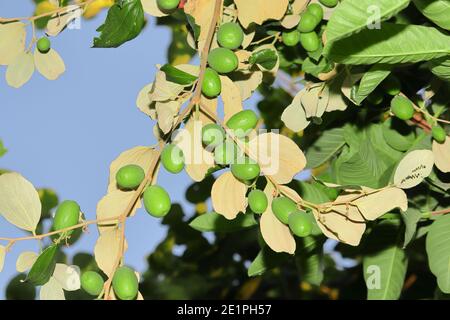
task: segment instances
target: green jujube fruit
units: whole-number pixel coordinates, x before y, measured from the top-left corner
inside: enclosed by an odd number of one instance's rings
[[[320,22],[320,21],[315,15],[308,11],[305,11],[301,16],[300,21],[297,28],[301,33],[308,33],[313,31],[317,26]]]
[[[238,59],[235,53],[229,49],[225,48],[216,48],[209,52],[208,59],[208,63],[210,67],[219,73],[225,74],[233,71],[237,69],[238,65]]]
[[[303,211],[297,210],[290,214],[288,220],[289,227],[293,234],[299,237],[305,237],[310,235],[312,231],[313,225],[311,221],[311,218]]]
[[[444,129],[441,126],[437,125],[432,127],[432,135],[434,140],[439,143],[444,143],[446,139],[446,133]]]
[[[70,200],[66,200],[61,203],[58,207],[56,211],[53,224],[53,228],[55,231],[71,227],[75,225],[79,222],[80,208],[77,202]],[[67,234],[71,234],[74,230],[70,230]]]
[[[93,296],[97,296],[102,292],[104,285],[104,280],[99,273],[98,273],[94,271],[87,271],[82,274],[81,279],[81,287],[89,294]]]
[[[128,165],[124,166],[117,171],[116,176],[116,180],[117,184],[120,189],[129,190],[135,189],[141,184],[145,177],[145,173],[141,166],[131,164],[133,165]]]
[[[49,52],[51,47],[51,45],[50,40],[46,37],[41,37],[37,42],[37,48],[39,52],[44,54]]]
[[[320,41],[318,36],[316,32],[312,31],[314,32],[305,33],[301,33],[300,36],[300,42],[302,46],[306,51],[313,52],[319,49],[320,45]]]
[[[407,120],[411,119],[414,115],[414,108],[411,101],[408,99],[402,96],[395,96],[391,101],[391,110],[393,114],[397,117],[402,120]]]
[[[159,218],[164,216],[170,211],[171,207],[171,201],[169,196],[165,189],[157,185],[153,185],[146,188],[144,192],[143,197],[144,206],[147,212],[151,215]]]
[[[314,15],[319,21],[320,22],[323,18],[324,13],[323,9],[321,5],[317,3],[312,3],[307,6],[307,12],[308,12]]]
[[[252,211],[253,212],[257,214],[261,214],[265,212],[267,208],[268,204],[268,200],[266,195],[263,191],[255,189],[250,192],[248,196],[248,202],[249,206]]]
[[[213,148],[219,145],[220,144],[222,144],[225,139],[226,134],[222,127],[217,124],[213,123],[203,126],[202,131],[202,141],[204,145]]]
[[[244,38],[244,33],[242,29],[238,23],[233,22],[229,22],[221,25],[218,30],[217,34],[217,38],[219,45],[225,48],[233,50],[241,46]]]
[[[298,44],[300,40],[300,32],[296,30],[291,30],[293,31],[286,31],[282,33],[282,40],[285,45],[290,47]]]
[[[254,111],[250,110],[244,110],[235,114],[226,122],[226,126],[233,131],[234,134],[238,137],[243,137],[247,135],[251,130],[255,128],[258,121],[258,118]]]
[[[206,68],[202,85],[202,92],[206,97],[213,98],[217,97],[221,92],[221,81],[219,76],[216,71],[210,68]]]
[[[164,148],[161,154],[161,162],[166,170],[170,172],[175,174],[180,172],[184,169],[185,163],[183,151],[179,147],[174,144],[167,144]]]
[[[237,163],[231,164],[231,171],[235,178],[236,178],[243,181],[247,181],[252,180],[256,178],[260,175],[260,166],[254,161],[247,157],[244,157],[244,159],[238,159]]]
[[[122,300],[133,300],[137,297],[138,291],[138,280],[136,275],[134,271],[130,268],[123,266],[118,268],[115,273],[112,281],[112,285],[115,293],[118,298]]]
[[[296,203],[290,199],[286,197],[282,196],[282,197],[275,198],[272,202],[271,208],[276,217],[284,224],[288,224],[288,221],[290,214],[298,210],[297,207]]]
[[[335,7],[338,3],[338,0],[319,0],[320,3],[327,7],[331,8]]]
[[[217,146],[214,150],[214,158],[216,163],[220,165],[229,165],[235,162],[237,158],[238,152],[238,148],[236,144],[232,141],[228,140],[223,143]]]
[[[157,4],[160,9],[164,11],[169,11],[174,10],[179,6],[180,0],[157,0]]]
[[[392,96],[398,95],[401,91],[402,86],[400,80],[396,77],[393,75],[389,75],[381,84],[381,86],[385,92],[386,93]]]

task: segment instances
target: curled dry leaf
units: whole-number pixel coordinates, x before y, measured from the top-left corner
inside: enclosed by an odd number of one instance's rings
[[[146,13],[152,16],[156,17],[160,17],[167,16],[167,14],[160,10],[157,4],[157,0],[141,0],[142,5],[145,12]]]
[[[253,139],[248,144],[251,157],[259,163],[261,170],[266,176],[270,176],[276,183],[281,184],[289,183],[295,175],[305,168],[306,164],[306,159],[303,153],[297,145],[290,138],[274,133],[264,133],[257,136]]]
[[[450,172],[450,137],[448,136],[447,135],[445,142],[441,144],[435,141],[433,141],[432,149],[433,151],[435,162],[436,167],[442,172],[446,173]]]
[[[397,187],[405,189],[411,188],[419,184],[431,173],[434,163],[434,156],[432,151],[428,150],[415,150],[408,153],[400,162],[396,169],[394,176],[394,183]]]
[[[5,219],[19,228],[29,231],[34,231],[41,217],[41,204],[38,193],[30,182],[20,175],[20,174],[12,172],[0,175],[0,214],[4,216]]]
[[[156,112],[155,108],[152,104],[149,93],[152,91],[153,87],[153,83],[149,83],[141,89],[136,100],[136,104],[139,110],[143,112],[145,114],[149,116],[154,120],[156,119]]]
[[[310,123],[309,119],[307,120],[305,111],[302,106],[301,101],[302,96],[305,94],[305,90],[300,90],[294,98],[292,102],[283,112],[281,118],[286,127],[295,132],[303,131]]]
[[[74,291],[80,289],[80,268],[75,265],[69,265],[71,266],[65,264],[57,263],[53,274],[53,278],[56,279],[64,290],[69,291]]]
[[[247,205],[246,193],[248,188],[247,185],[235,178],[232,173],[228,171],[222,174],[213,184],[211,192],[212,204],[215,211],[231,221],[241,212],[245,212]]]
[[[157,118],[158,125],[162,132],[166,134],[171,130],[173,126],[176,121],[176,117],[180,109],[181,105],[179,101],[175,100],[176,101],[156,102],[155,107]]]
[[[23,53],[25,49],[26,33],[26,25],[21,22],[13,22],[15,23],[0,24],[0,65],[8,65],[12,63],[16,58],[19,54]]]
[[[156,74],[152,89],[149,93],[149,97],[150,103],[158,101],[162,101],[173,100],[177,98],[179,94],[184,90],[184,86],[175,83],[167,80],[164,72],[159,70]]]
[[[37,49],[34,52],[34,61],[36,68],[43,76],[49,80],[56,80],[59,76],[65,72],[65,65],[63,60],[56,50],[52,49],[48,52],[44,54],[40,53]]]
[[[50,19],[47,24],[46,30],[46,34],[50,36],[56,36],[66,28],[70,23],[76,19],[80,19],[84,11],[77,5],[68,5],[65,11],[54,15]]]
[[[228,121],[229,118],[235,114],[243,110],[242,103],[242,99],[240,93],[239,87],[231,80],[226,76],[221,76],[222,89],[221,93],[221,97],[223,102],[224,114],[224,122]]]
[[[329,91],[328,86],[324,86],[323,83],[318,83],[308,88],[302,89],[306,91],[301,96],[300,102],[304,109],[306,114],[306,118],[315,117],[321,118],[326,109],[328,104],[329,98]]]
[[[6,73],[6,80],[9,86],[16,88],[19,88],[29,81],[33,74],[35,68],[33,56],[30,52],[23,52],[16,56],[12,63],[9,64]]]
[[[200,53],[204,46],[208,31],[210,27],[212,19],[211,18],[214,14],[215,5],[215,1],[207,0],[190,0],[185,4],[184,9],[185,13],[188,14],[194,18],[195,22],[200,28],[200,34],[198,38],[198,49]]]
[[[40,292],[40,300],[65,300],[64,290],[63,289],[60,283],[53,277],[51,277],[48,282],[41,287]]]
[[[97,240],[94,250],[95,261],[100,269],[109,277],[111,277],[119,254],[120,244],[121,239],[120,234],[121,231],[118,229],[111,229],[101,234]],[[128,248],[125,240],[124,251]]]
[[[146,173],[149,170],[152,162],[155,157],[157,152],[153,148],[142,146],[138,146],[131,149],[127,150],[122,153],[111,163],[110,168],[109,182],[108,189],[108,193],[115,190],[119,190],[117,186],[116,177],[117,171],[121,168],[126,165],[133,164],[138,165],[143,168]]]
[[[273,251],[278,252],[285,252],[290,254],[294,254],[296,249],[296,244],[295,240],[290,231],[289,227],[285,225],[277,219],[271,209],[271,204],[273,199],[274,187],[269,181],[264,191],[268,199],[268,206],[265,212],[261,215],[260,226],[261,234],[265,242]]]
[[[6,254],[6,249],[5,247],[0,245],[0,273],[3,270],[4,262]]]
[[[20,254],[16,262],[16,268],[17,272],[21,273],[26,271],[29,270],[37,259],[38,258],[38,254],[34,252],[30,251],[25,251]]]
[[[259,25],[266,21],[271,19],[280,20],[284,15],[287,9],[290,0],[279,0],[275,1],[271,0],[254,0],[250,1],[246,0],[235,0],[238,12],[238,18],[244,28],[248,28],[251,23],[255,23]]]

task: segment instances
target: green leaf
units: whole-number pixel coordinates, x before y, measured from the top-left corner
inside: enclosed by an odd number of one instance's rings
[[[37,286],[43,285],[48,282],[48,281],[52,275],[55,268],[56,262],[56,256],[58,245],[54,244],[45,249],[39,256],[31,268],[25,281],[28,281]]]
[[[382,126],[383,132],[384,137],[386,142],[393,148],[400,151],[407,151],[413,145],[415,138],[414,133],[410,126],[409,126],[402,121],[394,119],[392,119],[384,122]]]
[[[417,224],[421,218],[423,213],[419,210],[411,207],[405,212],[401,212],[401,216],[405,225],[405,233],[403,247],[404,248],[407,246],[414,237],[416,233],[417,228]]]
[[[426,17],[442,28],[450,30],[450,0],[412,0],[415,5],[422,13]]]
[[[252,64],[257,64],[268,70],[270,70],[274,68],[277,62],[278,56],[275,50],[271,49],[263,49],[253,53],[249,58],[249,62]]]
[[[189,85],[193,83],[193,82],[197,80],[197,77],[192,75],[177,68],[169,64],[165,64],[159,69],[162,71],[166,74],[166,78],[167,80],[178,84],[185,85]]]
[[[300,276],[301,280],[320,287],[324,277],[323,260],[323,249],[324,239],[318,239],[310,236],[301,239],[301,245],[298,250],[297,259],[298,266],[300,270]]]
[[[400,220],[384,220],[376,226],[367,241],[367,247],[364,249],[366,254],[363,259],[363,263],[364,277],[368,291],[367,300],[394,300],[400,297],[407,269],[407,257],[405,252],[401,247],[401,233],[399,232]]]
[[[258,224],[254,218],[253,214],[241,214],[237,216],[234,220],[229,220],[222,216],[214,212],[210,212],[201,215],[193,220],[190,224],[191,227],[199,231],[206,232],[214,231],[215,232],[232,232],[251,227]]]
[[[2,140],[0,140],[0,157],[4,155],[7,151],[7,150],[4,146]]]
[[[328,59],[338,63],[358,65],[361,64],[370,64],[383,63],[387,64],[408,63],[414,63],[442,57],[450,54],[450,36],[443,33],[435,28],[415,25],[404,25],[388,23],[381,23],[381,29],[364,30],[354,35],[336,42],[331,45],[327,54]]]
[[[331,71],[333,67],[331,63],[330,65],[325,58],[320,59],[320,60],[321,61],[317,62],[312,59],[308,57],[303,61],[302,66],[302,71],[306,73],[310,74],[316,77],[321,73],[325,73]]]
[[[263,274],[267,271],[271,269],[276,267],[286,261],[289,255],[281,253],[276,253],[266,246],[265,245],[254,260],[249,267],[248,272],[248,276],[251,277],[258,276]]]
[[[138,36],[145,24],[143,7],[140,0],[122,0],[120,4],[116,3],[109,9],[105,23],[96,30],[101,33],[99,37],[94,38],[94,48],[106,48],[117,47],[128,41],[133,39]]]
[[[325,131],[319,139],[308,149],[306,153],[307,163],[307,168],[314,168],[318,167],[327,161],[338,152],[345,145],[344,132],[344,128],[336,128],[329,130]]]
[[[380,19],[380,21],[386,20],[393,16],[400,11],[407,7],[410,1],[408,0],[379,0],[375,2],[372,0],[346,0],[337,7],[333,13],[327,25],[327,29],[326,33],[327,39],[326,52],[328,50],[331,43],[340,39],[345,38],[363,29],[367,28],[368,24],[379,21],[373,21],[373,19]]]
[[[392,67],[388,65],[380,64],[375,64],[364,74],[355,93],[353,97],[353,101],[359,105],[369,94],[373,92],[384,79],[390,74]]]
[[[426,251],[428,255],[429,264],[431,272],[436,276],[438,285],[441,291],[445,293],[450,293],[450,215],[444,215],[437,218],[432,224],[428,232],[426,240]]]
[[[429,65],[432,73],[438,77],[442,79],[450,82],[450,58],[446,57],[441,58],[430,61]]]
[[[186,16],[188,23],[192,29],[194,34],[194,39],[197,41],[200,35],[201,30],[200,26],[195,23],[195,19],[191,16],[192,15],[186,14]]]

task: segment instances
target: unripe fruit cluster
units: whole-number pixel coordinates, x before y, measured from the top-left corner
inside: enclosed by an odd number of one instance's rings
[[[300,237],[305,237],[310,235],[313,227],[313,223],[311,217],[307,215],[305,211],[298,209],[296,203],[287,197],[281,196],[282,197],[275,198],[272,202],[271,209],[275,216],[284,224],[288,225],[293,234]]]

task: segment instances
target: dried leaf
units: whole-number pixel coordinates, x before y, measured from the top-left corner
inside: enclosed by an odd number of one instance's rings
[[[228,171],[221,175],[213,184],[211,192],[212,204],[215,211],[231,221],[241,212],[245,212],[247,205],[246,193],[248,188],[244,183],[236,179],[231,172]]]
[[[365,219],[370,221],[374,220],[378,218],[384,214],[396,208],[400,208],[403,212],[407,210],[408,206],[408,201],[406,193],[403,190],[396,187],[390,187],[371,194],[374,190],[369,188],[365,188],[364,191],[370,193],[369,194],[358,199],[353,202],[358,208],[360,212]]]
[[[16,268],[17,272],[21,273],[26,271],[29,270],[37,259],[38,258],[38,254],[34,252],[30,251],[25,251],[20,254],[16,262]]]
[[[160,10],[157,4],[157,0],[141,0],[142,5],[145,12],[146,13],[152,16],[156,17],[160,17],[167,16],[167,14]]]
[[[176,121],[176,117],[181,107],[180,102],[176,101],[168,101],[166,102],[156,102],[155,107],[156,112],[157,116],[158,125],[162,132],[166,134],[171,130],[173,126]]]
[[[16,58],[19,54],[23,53],[25,49],[26,33],[26,25],[21,22],[13,22],[15,23],[0,24],[0,65],[8,65],[12,63]]]
[[[251,157],[259,163],[261,170],[266,176],[270,176],[276,183],[281,184],[289,183],[295,175],[305,168],[306,164],[306,159],[303,153],[297,145],[290,139],[281,135],[273,133],[263,133],[250,141],[248,145],[251,153]]]
[[[291,29],[297,26],[300,20],[300,15],[296,14],[292,14],[290,15],[286,15],[280,22],[282,26],[286,29]]]
[[[65,72],[65,65],[63,60],[60,56],[56,50],[52,49],[48,52],[44,54],[39,52],[40,51],[36,49],[34,52],[34,61],[36,68],[43,76],[49,80],[56,80],[59,76]]]
[[[154,107],[152,107],[152,102],[150,99],[150,92],[152,91],[153,87],[153,83],[150,83],[143,87],[140,91],[137,98],[136,103],[136,104],[140,111],[149,116],[154,120],[156,119],[156,111]]]
[[[303,131],[311,122],[307,120],[305,111],[302,106],[301,101],[302,96],[306,93],[303,89],[297,93],[292,102],[283,112],[281,118],[286,127],[295,132]]]
[[[158,71],[156,74],[152,89],[149,94],[149,99],[151,103],[155,101],[162,101],[173,100],[177,98],[180,93],[184,90],[184,86],[173,82],[167,81],[165,73],[162,71]]]
[[[231,80],[226,76],[221,76],[222,89],[221,93],[221,97],[223,102],[224,112],[224,122],[228,121],[229,118],[235,114],[243,110],[241,97],[239,87]]]
[[[66,28],[70,23],[76,19],[81,19],[82,13],[83,15],[83,10],[77,5],[69,5],[64,12],[53,15],[49,21],[48,21],[46,30],[46,34],[50,36],[56,36]]]
[[[434,163],[434,156],[432,151],[428,150],[415,150],[408,153],[400,162],[395,172],[394,177],[394,184],[398,187],[404,189],[411,188],[419,184],[431,173]]]
[[[238,10],[238,17],[240,21],[244,28],[248,28],[251,23],[255,23],[259,25],[268,20],[272,19],[276,20],[280,20],[284,15],[287,9],[290,0],[280,0],[276,1],[270,0],[254,0],[250,1],[246,0],[234,0]]]
[[[435,164],[438,169],[442,172],[446,173],[450,172],[450,137],[447,136],[445,142],[441,144],[435,141],[433,141],[433,143],[432,148],[435,160]]]
[[[185,13],[193,17],[196,25],[200,26],[200,33],[198,39],[198,50],[202,52],[203,46],[204,48],[206,38],[211,25],[213,14],[214,16],[215,1],[207,0],[190,0],[185,4],[184,9]]]
[[[9,85],[15,88],[19,88],[29,81],[33,74],[35,69],[33,55],[29,52],[23,52],[18,55],[15,58],[8,66],[6,73],[6,80]]]
[[[41,204],[38,193],[35,189],[32,184],[19,174],[13,172],[0,175],[0,214],[4,216],[5,219],[19,228],[29,231],[34,231],[41,217]]]
[[[65,300],[65,297],[63,289],[60,283],[53,277],[51,277],[49,281],[41,287],[40,292],[40,300]]]
[[[249,72],[236,72],[233,78],[234,83],[240,90],[242,102],[250,98],[255,90],[257,89],[262,82],[263,78],[263,73],[259,70]]]
[[[121,237],[120,236],[121,231],[118,229],[113,229],[105,232],[101,234],[97,240],[94,251],[95,260],[98,266],[108,277],[108,278],[112,276],[117,258],[119,254],[120,244]],[[126,242],[124,247],[125,251],[127,247]]]
[[[71,266],[65,264],[57,263],[53,274],[53,278],[57,280],[63,289],[67,291],[74,291],[80,289],[80,268],[75,265],[69,265]]]
[[[309,0],[294,0],[291,5],[292,9],[292,11],[294,14],[298,14],[304,11],[309,3],[311,1]]]

